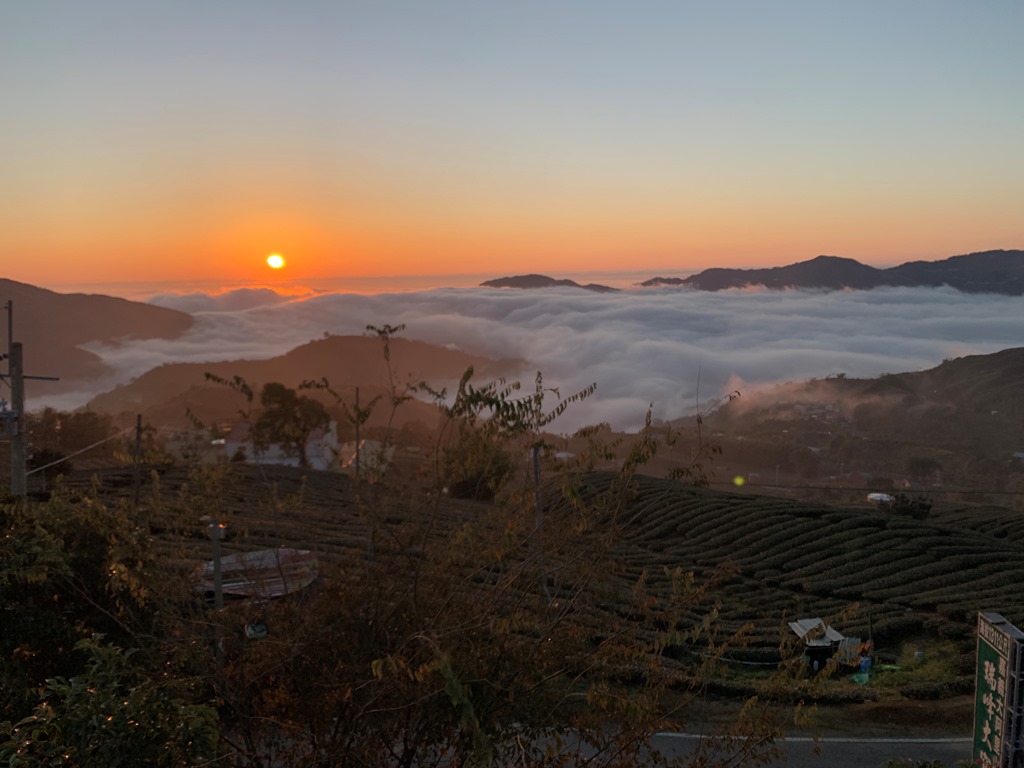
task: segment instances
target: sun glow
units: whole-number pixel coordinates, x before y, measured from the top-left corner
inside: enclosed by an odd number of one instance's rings
[[[285,260],[281,255],[277,254],[272,254],[266,257],[266,262],[270,267],[274,269],[278,269],[282,268],[285,264]]]

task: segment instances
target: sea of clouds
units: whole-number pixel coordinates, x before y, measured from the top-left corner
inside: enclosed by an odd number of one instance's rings
[[[334,293],[288,297],[269,290],[238,290],[220,294],[166,294],[150,298],[151,303],[192,313],[197,320],[191,332],[178,340],[148,340],[116,347],[90,346],[116,369],[124,382],[162,363],[268,358],[326,334],[363,334],[367,325],[405,325],[403,336],[493,357],[522,359],[521,381],[529,388],[538,369],[564,396],[597,382],[596,395],[563,415],[554,428],[568,432],[583,424],[606,422],[619,429],[637,429],[650,405],[656,419],[670,419],[690,414],[734,390],[753,392],[767,384],[845,373],[852,378],[933,368],[947,358],[998,351],[1024,343],[1024,297],[965,294],[952,289],[894,288],[844,292],[740,290],[712,292],[673,288],[639,289],[603,294],[568,288],[527,290],[470,288],[451,288],[416,292],[374,294]]]

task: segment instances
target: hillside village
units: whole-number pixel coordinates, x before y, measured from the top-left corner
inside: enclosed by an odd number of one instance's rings
[[[168,456],[184,462],[197,461],[215,464],[239,462],[261,465],[299,468],[301,463],[299,454],[280,443],[272,443],[260,448],[254,447],[250,424],[243,422],[229,423],[216,426],[216,432],[225,437],[211,437],[209,430],[174,431],[167,435],[164,446]],[[363,470],[378,469],[393,459],[398,446],[367,438],[339,442],[337,422],[332,420],[326,425],[313,429],[305,440],[306,469],[318,471],[337,471],[354,473],[357,466]],[[415,447],[403,446],[404,453],[417,452]]]
[[[1024,486],[1021,427],[1024,423],[1024,349],[1009,349],[994,355],[968,357],[946,362],[931,371],[889,375],[868,381],[839,376],[770,388],[730,402],[708,417],[706,424],[722,447],[723,470],[754,476],[760,485],[851,487],[933,494],[944,497],[947,492],[975,490],[975,494],[954,494],[954,500],[1000,503],[1019,509]]]
[[[861,380],[840,375],[746,392],[704,415],[699,433],[692,417],[654,425],[652,436],[665,444],[650,461],[649,472],[659,476],[689,462],[696,451],[715,448],[705,467],[711,485],[749,492],[846,503],[864,503],[868,493],[879,492],[924,496],[935,503],[993,503],[1020,509],[1024,487],[1024,447],[1019,426],[1024,422],[1024,349],[1011,349],[995,354],[951,360],[929,371]],[[178,462],[196,459],[212,462],[247,461],[270,465],[297,466],[301,463],[296,449],[272,443],[254,450],[248,422],[229,415],[238,410],[238,395],[214,384],[191,386],[184,400],[164,387],[166,401],[145,392],[155,392],[148,376],[131,385],[118,399],[98,398],[91,406],[102,410],[126,399],[151,403],[147,410],[159,449]],[[412,397],[391,414],[381,405],[372,410],[357,441],[368,449],[361,454],[380,456],[380,445],[391,459],[411,466],[429,457],[439,416],[435,406]],[[357,438],[350,416],[329,397],[308,392],[323,403],[331,419],[306,437],[306,452],[309,468],[338,471],[354,467]],[[546,437],[555,452],[569,458],[585,449],[589,441],[552,433]],[[604,430],[602,439],[625,446],[631,437]],[[111,423],[133,423],[133,413],[110,414]],[[204,414],[204,426],[189,425],[184,413]],[[384,389],[365,386],[366,400],[386,394]],[[37,450],[58,449],[40,434]],[[612,470],[622,458],[610,455],[601,466]],[[76,457],[77,466],[89,466],[90,457]],[[159,374],[175,379],[170,370]]]

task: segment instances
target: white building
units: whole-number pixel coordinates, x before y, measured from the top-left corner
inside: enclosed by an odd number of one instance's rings
[[[286,450],[282,445],[274,443],[259,451],[255,449],[251,437],[251,426],[247,423],[234,424],[224,443],[224,451],[228,461],[240,459],[248,463],[300,467],[300,459],[296,452]],[[316,429],[308,437],[305,448],[309,468],[320,470],[336,468],[339,449],[336,422],[332,421],[327,426]]]

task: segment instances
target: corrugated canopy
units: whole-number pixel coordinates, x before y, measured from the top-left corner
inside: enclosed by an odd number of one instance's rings
[[[844,639],[843,635],[823,622],[822,618],[807,618],[789,622],[789,626],[797,636],[804,640],[807,645],[818,646],[825,646],[840,642]]]

